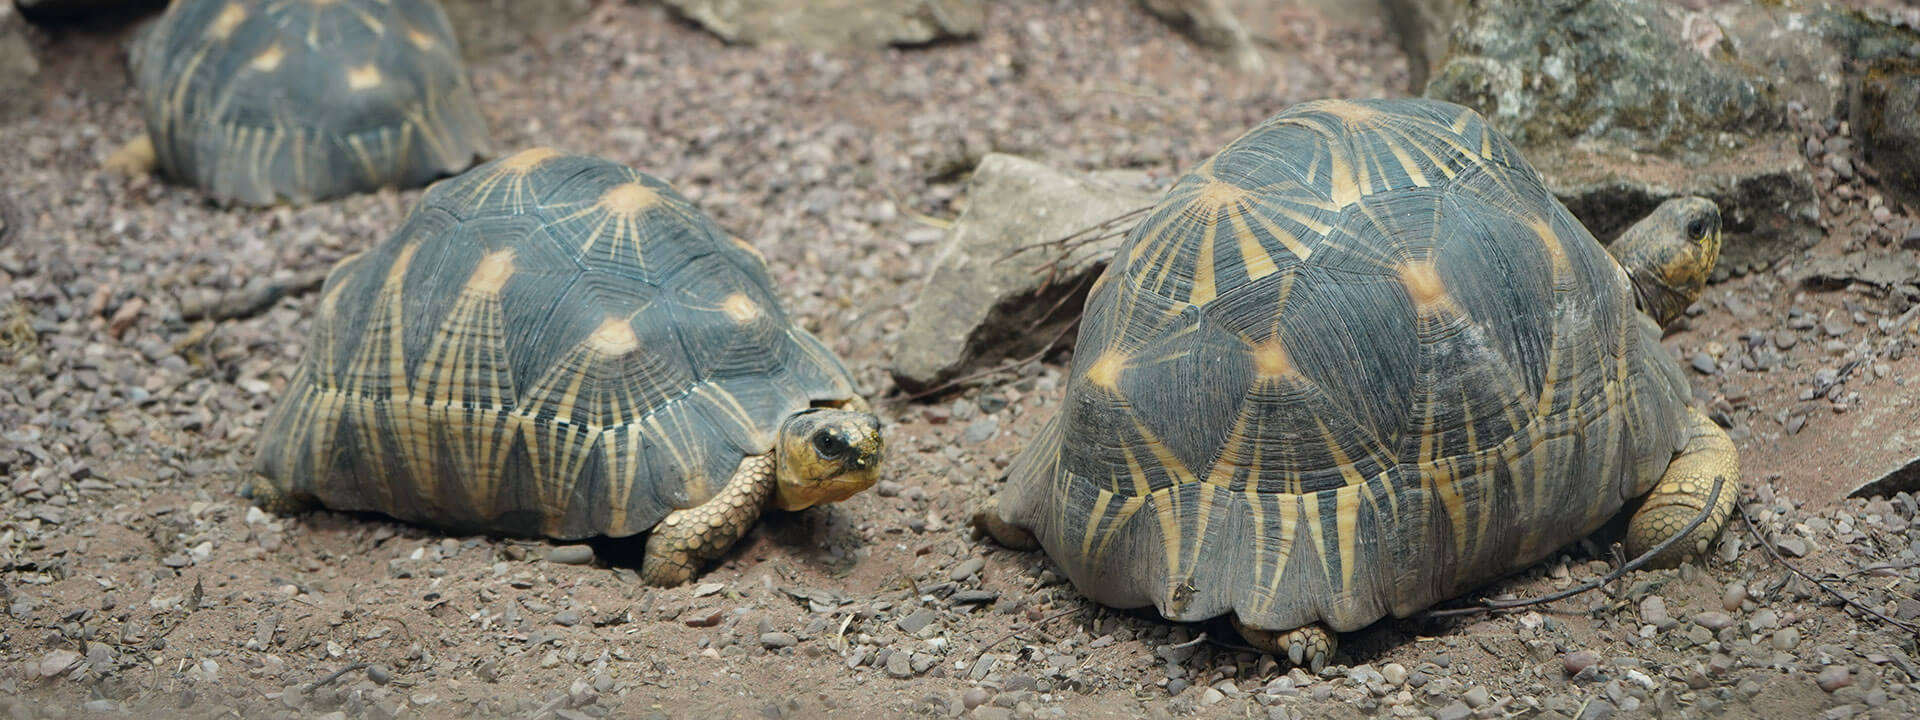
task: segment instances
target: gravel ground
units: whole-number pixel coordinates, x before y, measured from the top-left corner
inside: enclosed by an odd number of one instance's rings
[[[1841,499],[1849,488],[1916,450],[1920,361],[1912,300],[1870,285],[1800,286],[1794,262],[1716,285],[1669,344],[1695,368],[1696,392],[1732,430],[1744,454],[1743,504],[1757,530],[1736,519],[1705,566],[1632,573],[1596,592],[1503,614],[1385,622],[1346,637],[1337,665],[1316,676],[1239,648],[1229,627],[1177,624],[1088,604],[1036,554],[1012,553],[969,539],[963,522],[1019,447],[1055,411],[1065,356],[942,398],[881,404],[892,448],[882,484],[842,506],[769,517],[728,559],[686,588],[643,589],[631,542],[575,546],[488,537],[451,537],[365,515],[265,516],[234,495],[261,420],[304,348],[310,297],[285,298],[252,317],[213,323],[185,318],[224,292],[310,274],[394,228],[418,192],[386,193],[297,208],[220,209],[190,190],[95,170],[138,125],[116,33],[74,31],[54,39],[47,71],[62,87],[39,116],[1,128],[0,349],[0,709],[16,718],[141,714],[171,717],[805,717],[844,713],[983,717],[1910,717],[1920,710],[1920,655],[1913,632],[1839,603],[1824,585],[1897,622],[1919,617],[1915,498]],[[1131,167],[1170,177],[1288,103],[1319,96],[1400,94],[1406,66],[1379,22],[1301,12],[1287,27],[1301,46],[1266,79],[1235,78],[1128,2],[994,3],[984,38],[927,49],[840,55],[728,48],[652,7],[615,3],[544,45],[474,64],[475,83],[501,149],[543,144],[604,155],[662,175],[767,255],[791,311],[842,355],[874,398],[892,394],[885,358],[942,230],[964,204],[962,174],[985,151],[1015,152],[1071,168]],[[1861,251],[1911,260],[1912,214],[1882,204],[1864,174],[1837,170],[1852,151],[1840,123],[1807,117],[1800,126],[1820,175],[1828,234],[1813,256]],[[1486,590],[1487,596],[1536,596],[1608,571],[1617,527]],[[1772,552],[1813,576],[1790,574]]]

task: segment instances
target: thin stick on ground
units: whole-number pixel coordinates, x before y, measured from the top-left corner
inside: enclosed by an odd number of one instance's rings
[[[1036,621],[1025,630],[1037,629],[1054,620],[1087,610],[1083,607],[1073,607],[1044,617]],[[1016,637],[1023,630],[1014,630],[998,637],[981,646],[980,651],[976,656],[976,661],[990,649],[1001,642]]]
[[[1912,634],[1920,634],[1920,629],[1911,624],[1892,618],[1858,601],[1802,571],[1786,560],[1773,545],[1762,536],[1756,524],[1748,514],[1743,506],[1736,504],[1742,518],[1756,542],[1764,548],[1773,559],[1793,574],[1809,582],[1848,605]]]
[[[1616,581],[1627,573],[1637,569],[1665,551],[1706,521],[1716,503],[1725,483],[1725,476],[1716,476],[1712,489],[1700,513],[1684,527],[1653,548],[1603,576],[1565,590],[1533,598],[1508,600],[1484,599],[1481,606],[1445,609],[1427,610],[1422,616],[1431,618],[1448,617],[1545,604],[1590,591]]]
[[[884,399],[881,403],[890,406],[913,401],[936,395],[980,379],[1015,370],[1029,364],[1039,361],[1057,346],[1076,325],[1069,322],[1052,338],[1037,351],[1024,357],[1011,359],[998,365],[961,376],[911,394]]]
[[[357,662],[341,668],[326,676],[308,685],[305,689],[305,693],[310,693],[335,681],[349,673],[369,667],[369,663],[363,662]]]

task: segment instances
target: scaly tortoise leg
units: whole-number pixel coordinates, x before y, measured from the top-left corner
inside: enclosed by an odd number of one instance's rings
[[[1284,631],[1274,631],[1251,628],[1243,624],[1236,614],[1232,620],[1234,627],[1250,645],[1265,652],[1287,659],[1292,665],[1305,668],[1317,674],[1330,662],[1337,645],[1337,636],[1323,625],[1316,623]]]
[[[274,515],[286,515],[298,513],[312,508],[314,504],[309,498],[299,497],[282,492],[264,477],[254,476],[249,483],[241,488],[241,496],[263,511]]]
[[[1690,523],[1705,507],[1716,477],[1723,479],[1718,497],[1707,519],[1692,532],[1649,563],[1649,567],[1674,567],[1687,558],[1704,554],[1712,541],[1727,523],[1738,494],[1739,465],[1737,451],[1726,432],[1697,409],[1689,409],[1689,439],[1631,520],[1626,540],[1629,557],[1637,557],[1663,542]]]
[[[703,564],[724,554],[759,518],[776,486],[774,453],[745,458],[722,490],[703,504],[669,513],[650,533],[641,572],[642,579],[650,585],[675,586],[687,582]]]
[[[148,174],[157,166],[157,154],[149,136],[143,133],[110,154],[103,164],[105,170],[132,176]]]

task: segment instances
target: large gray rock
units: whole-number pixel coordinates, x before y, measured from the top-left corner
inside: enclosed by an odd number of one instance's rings
[[[788,45],[829,50],[925,44],[943,40],[976,36],[981,30],[986,15],[983,0],[663,0],[664,3],[728,42],[762,46]]]
[[[1408,59],[1410,92],[1420,93],[1448,55],[1453,33],[1469,0],[1379,0],[1392,29]]]
[[[1115,171],[1090,174],[1064,171],[1012,155],[990,154],[982,159],[969,181],[967,208],[955,223],[929,270],[921,293],[909,309],[908,322],[894,348],[892,372],[898,385],[911,391],[924,389],[1011,357],[1024,356],[1040,350],[1078,320],[1088,284],[1105,266],[1135,217],[1107,225],[1092,243],[1047,244],[1154,204],[1164,191],[1149,189],[1143,173]]]
[[[1860,107],[1854,118],[1855,135],[1859,138],[1867,160],[1879,174],[1884,187],[1894,200],[1920,208],[1920,59],[1902,59],[1883,63],[1861,79]]]
[[[1762,269],[1817,242],[1819,213],[1813,177],[1797,148],[1795,137],[1787,133],[1768,133],[1746,144],[1739,153],[1723,157],[1679,158],[1642,154],[1600,143],[1550,145],[1526,149],[1527,158],[1541,173],[1551,191],[1598,238],[1606,243],[1668,199],[1698,194],[1721,206],[1725,239],[1716,275],[1744,274]]]
[[[25,116],[37,109],[39,92],[37,78],[39,67],[26,23],[10,2],[0,2],[0,97],[6,100],[0,104],[0,122],[11,121]]]
[[[1599,237],[1607,239],[1667,198],[1697,194],[1716,200],[1730,221],[1719,267],[1734,271],[1765,265],[1810,246],[1818,239],[1818,208],[1810,172],[1794,149],[1797,138],[1786,130],[1786,111],[1747,71],[1721,57],[1719,29],[1709,19],[1660,0],[1480,0],[1468,9],[1454,35],[1450,53],[1426,88],[1426,95],[1474,107],[1517,143],[1569,209]]]
[[[478,59],[509,52],[569,26],[585,17],[594,8],[594,0],[440,0],[461,44],[462,54],[469,59]]]
[[[1251,35],[1241,21],[1228,0],[1141,0],[1141,4],[1150,12],[1191,35],[1196,42],[1222,54],[1233,67],[1242,71],[1257,71],[1264,68],[1265,63]]]

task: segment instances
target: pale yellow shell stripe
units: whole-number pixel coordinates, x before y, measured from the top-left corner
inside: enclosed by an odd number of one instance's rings
[[[524,150],[494,163],[484,177],[478,178],[466,192],[465,203],[472,206],[499,206],[510,208],[514,214],[524,213],[539,199],[533,190],[530,176],[532,172],[545,162],[561,155],[558,151],[543,146]]]
[[[454,467],[477,516],[482,513],[499,488],[507,469],[507,454],[512,444],[505,412],[517,399],[511,374],[511,348],[504,343],[505,325],[500,292],[514,270],[512,250],[490,253],[479,262],[432,342],[417,374],[429,381],[422,398],[429,408],[430,421],[442,430]]]
[[[393,468],[387,463],[374,463],[365,490],[375,497],[380,507],[393,507],[393,488],[420,469],[432,468],[432,444],[424,425],[415,428],[411,413],[393,411],[412,405],[411,392],[405,381],[403,298],[403,279],[418,244],[401,246],[371,304],[371,312],[360,332],[360,342],[343,383],[345,413],[364,451],[377,455],[384,446],[383,428],[389,431],[401,454],[400,468]]]

